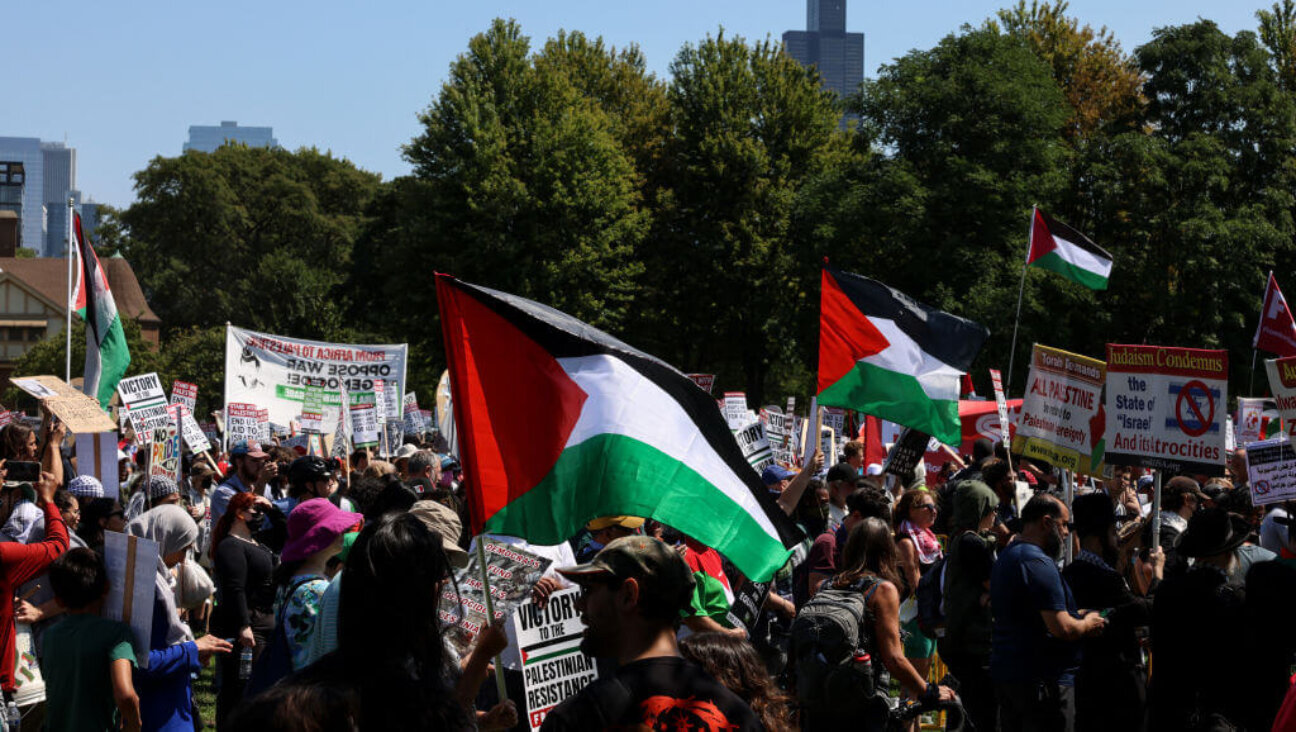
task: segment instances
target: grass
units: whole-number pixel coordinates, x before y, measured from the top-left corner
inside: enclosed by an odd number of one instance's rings
[[[204,666],[193,686],[195,707],[203,722],[204,729],[215,729],[216,707],[216,693],[213,685],[216,661],[212,659],[208,664]]]

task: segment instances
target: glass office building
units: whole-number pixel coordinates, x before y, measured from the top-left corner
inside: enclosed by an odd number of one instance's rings
[[[273,127],[255,127],[239,126],[236,121],[222,121],[219,126],[203,126],[197,125],[189,127],[189,139],[183,146],[184,151],[194,150],[211,153],[228,141],[239,142],[252,147],[279,147],[277,140],[273,136]]]
[[[864,52],[864,34],[846,32],[846,0],[807,0],[807,31],[786,31],[783,35],[785,51],[804,66],[815,66],[821,75],[824,87],[843,97],[855,94],[863,80]]]

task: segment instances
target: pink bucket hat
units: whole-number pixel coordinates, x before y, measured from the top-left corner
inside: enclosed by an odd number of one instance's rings
[[[332,545],[337,538],[363,523],[363,516],[358,513],[343,511],[326,498],[313,498],[297,505],[291,512],[287,520],[287,537],[281,558],[285,562],[302,560]]]

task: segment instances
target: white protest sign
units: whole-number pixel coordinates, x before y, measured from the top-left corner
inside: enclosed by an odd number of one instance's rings
[[[172,383],[171,404],[183,404],[192,414],[196,409],[196,405],[197,385],[190,383],[177,380]]]
[[[1102,409],[1102,392],[1106,379],[1106,366],[1103,361],[1036,344],[1032,352],[1032,360],[1016,434],[1011,442],[1013,451],[1085,475],[1100,476],[1104,459],[1106,422],[1098,416]],[[1000,401],[1001,431],[1008,432],[1006,401]]]
[[[1223,474],[1225,453],[1224,430],[1227,395],[1227,351],[1154,346],[1107,344],[1106,412],[1106,461],[1115,464],[1217,476]]]
[[[374,392],[374,382],[380,380],[399,397],[404,389],[408,349],[406,344],[382,345],[333,344],[260,333],[230,326],[227,331],[225,367],[225,402],[256,403],[268,409],[270,421],[284,425],[301,413],[307,386],[323,387],[326,405],[339,405],[342,386],[351,392]]]
[[[109,580],[109,591],[101,613],[103,617],[119,621],[130,627],[132,634],[132,645],[140,668],[148,668],[157,567],[159,559],[159,545],[153,541],[112,531],[105,531],[104,560]]]
[[[573,696],[598,677],[594,660],[581,652],[579,648],[585,627],[575,606],[581,590],[574,588],[553,592],[543,610],[530,600],[518,606],[513,618],[523,675],[526,701],[526,718],[532,732],[539,729],[545,717],[556,705]]]
[[[1001,441],[1005,446],[1011,444],[1009,414],[1000,370],[994,369],[989,369],[999,418]]]
[[[1291,441],[1284,436],[1277,438],[1254,442],[1246,446],[1246,455],[1249,487],[1254,505],[1267,505],[1296,499],[1296,452]]]
[[[735,436],[744,457],[758,473],[773,462],[773,454],[770,442],[766,436],[764,426],[757,422],[753,422],[736,431]]]
[[[1263,439],[1262,422],[1265,400],[1261,398],[1246,398],[1238,397],[1238,414],[1236,442],[1243,445]]]
[[[258,419],[258,410],[255,405],[243,403],[231,403],[226,406],[226,426],[225,433],[227,450],[239,441],[260,441],[261,431],[260,423]]]
[[[737,429],[746,423],[748,409],[745,392],[725,392],[723,400],[723,413],[731,430]]]
[[[823,411],[823,425],[827,427],[831,427],[836,435],[840,436],[845,434],[846,418],[846,409],[835,407],[825,407]]]
[[[309,386],[305,388],[301,416],[301,424],[303,432],[314,433],[319,433],[323,431],[325,409],[324,404],[324,391],[322,387]]]
[[[180,479],[181,465],[181,446],[182,436],[178,425],[180,405],[170,405],[169,412],[171,419],[165,427],[161,427],[153,429],[148,467],[149,475],[166,477],[178,483]]]
[[[119,493],[119,477],[117,437],[116,432],[102,432],[98,433],[76,433],[77,474],[94,476],[103,485],[105,497],[116,498]]]
[[[350,393],[350,405],[349,412],[353,446],[357,448],[377,445],[379,441],[380,430],[375,400],[375,394],[371,392]]]
[[[484,545],[495,619],[502,618],[530,595],[532,588],[548,568],[552,561],[501,541],[487,537]],[[456,573],[454,587],[448,583],[443,587],[438,609],[439,616],[445,626],[447,639],[465,656],[474,638],[486,622],[485,589],[481,580],[482,573],[477,551],[470,547],[468,565]],[[475,537],[472,547],[483,538]]]
[[[417,399],[415,392],[405,392],[403,400],[403,418],[406,432],[417,434],[423,432],[425,429],[422,422],[422,416],[419,409]]]
[[[211,445],[205,433],[194,418],[188,407],[182,404],[176,404],[180,419],[179,422],[184,443],[195,453],[201,453],[211,449]]]
[[[159,379],[155,372],[124,379],[118,383],[117,390],[123,402],[127,406],[130,420],[136,434],[136,443],[141,444],[148,444],[152,437],[153,430],[160,427],[165,428],[169,420],[168,401]]]

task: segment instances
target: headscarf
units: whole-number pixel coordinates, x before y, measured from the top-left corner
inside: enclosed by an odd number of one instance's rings
[[[159,549],[155,587],[156,593],[164,602],[168,625],[166,644],[170,645],[194,639],[188,626],[180,621],[175,602],[175,580],[162,558],[195,544],[199,534],[197,525],[185,509],[175,504],[168,504],[153,508],[130,521],[126,528],[127,534],[157,542]]]
[[[983,517],[994,511],[998,504],[998,497],[985,482],[977,480],[963,481],[955,490],[953,514],[951,522],[953,531],[964,530],[975,531]]]

